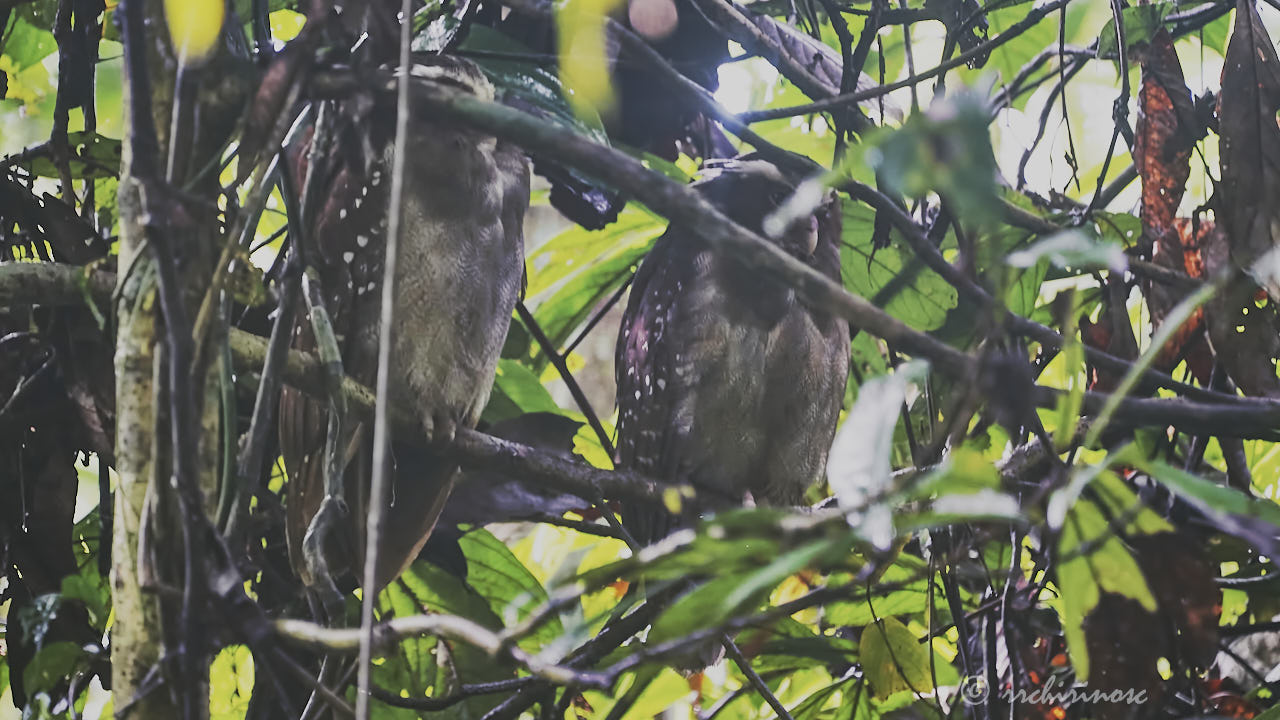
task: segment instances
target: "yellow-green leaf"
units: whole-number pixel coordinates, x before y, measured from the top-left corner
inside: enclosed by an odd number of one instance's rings
[[[164,5],[166,21],[175,51],[183,63],[197,62],[207,57],[218,43],[225,16],[225,3],[221,0],[165,0]]]

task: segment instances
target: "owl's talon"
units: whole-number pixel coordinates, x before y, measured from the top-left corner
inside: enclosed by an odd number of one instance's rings
[[[431,413],[424,421],[428,439],[431,443],[440,446],[445,446],[451,444],[456,436],[457,428],[457,421],[447,413]]]

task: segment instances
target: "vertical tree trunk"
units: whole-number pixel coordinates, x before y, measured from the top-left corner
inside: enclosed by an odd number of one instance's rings
[[[120,481],[116,492],[113,546],[115,620],[111,640],[115,709],[130,708],[129,717],[173,719],[207,714],[207,624],[197,621],[199,637],[190,637],[180,621],[181,600],[161,590],[196,591],[191,615],[198,619],[208,615],[202,579],[207,565],[203,557],[192,558],[197,582],[184,584],[184,539],[198,549],[206,528],[180,504],[181,482],[199,483],[194,509],[197,519],[215,490],[217,424],[216,380],[208,371],[190,379],[189,449],[188,479],[177,477],[170,413],[168,358],[174,356],[173,340],[191,337],[191,320],[208,289],[219,247],[218,172],[205,172],[192,183],[188,178],[216,161],[243,95],[214,85],[244,74],[186,67],[179,91],[178,65],[168,37],[163,0],[123,0],[118,7],[124,46],[125,135],[118,198],[121,227],[116,315],[117,468]],[[161,271],[174,275],[178,327],[168,328],[170,307],[161,303]],[[170,142],[182,153],[171,183],[165,180]],[[178,97],[185,104],[176,123],[171,120]],[[221,330],[212,332],[208,346],[218,347]],[[229,59],[223,52],[215,54],[214,65]],[[193,201],[178,200],[174,188]],[[189,362],[180,372],[191,373]]]

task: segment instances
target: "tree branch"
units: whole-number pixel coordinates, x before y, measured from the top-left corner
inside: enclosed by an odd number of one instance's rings
[[[1031,29],[1049,14],[1066,5],[1071,0],[1056,0],[1031,10],[1024,19],[1009,27],[1005,32],[923,72],[913,75],[902,80],[855,92],[824,97],[805,91],[808,96],[821,98],[807,104],[739,114],[739,120],[747,124],[837,109],[885,95],[895,90],[916,85],[956,67],[964,65],[974,58],[989,52]],[[702,0],[706,2],[718,2],[727,4],[726,0]],[[804,90],[805,86],[795,83]]]
[[[622,152],[594,143],[573,132],[495,102],[487,102],[451,87],[416,79],[416,102],[437,118],[498,136],[535,152],[558,158],[561,162],[619,188],[657,212],[688,229],[721,252],[732,254],[743,264],[795,289],[810,305],[827,310],[915,356],[929,358],[941,371],[956,377],[968,377],[976,362],[967,354],[910,327],[861,297],[850,294],[835,282],[754,233],[736,224],[692,189],[648,170],[638,161]],[[357,87],[368,87],[367,81],[349,74],[332,73],[313,77],[313,91],[325,95],[342,95]],[[394,87],[393,78],[385,72],[380,75],[380,87],[387,92]]]
[[[442,614],[432,614],[395,618],[372,627],[372,647],[385,651],[403,638],[431,635],[466,643],[478,648],[495,657],[503,655],[527,669],[533,675],[558,685],[568,685],[605,690],[611,684],[608,677],[599,673],[576,670],[545,661],[503,641],[502,637],[477,623],[462,617]],[[358,628],[330,628],[308,621],[293,619],[281,619],[274,622],[275,631],[287,641],[324,652],[355,653],[360,651],[362,630]]]

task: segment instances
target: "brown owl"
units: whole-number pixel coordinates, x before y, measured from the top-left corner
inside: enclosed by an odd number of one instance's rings
[[[740,506],[749,495],[757,503],[797,505],[807,487],[823,476],[848,375],[850,338],[847,322],[825,311],[809,307],[794,290],[744,266],[683,227],[673,223],[642,262],[636,274],[617,345],[618,465],[644,471],[664,480],[694,486],[702,509]],[[765,220],[790,195],[795,183],[763,160],[739,160],[722,165],[694,186],[716,207],[742,226],[762,234]],[[780,248],[840,283],[840,210],[833,196],[772,239]],[[624,520],[640,542],[660,540],[676,524],[686,524],[694,518],[689,509],[678,519],[657,506],[624,508]]]
[[[441,124],[415,113],[410,123],[396,280],[390,395],[414,407],[426,437],[439,443],[451,439],[458,427],[474,427],[489,397],[500,352],[523,281],[522,221],[530,196],[528,163],[520,149],[480,132]],[[331,169],[319,178],[318,209],[309,222],[307,261],[318,270],[341,350],[346,374],[371,387],[376,376],[381,288],[394,138],[365,128],[392,125],[395,109],[390,98],[378,98],[363,124],[350,123],[342,134]],[[376,577],[378,588],[391,581],[414,559],[432,531],[459,468],[432,448],[392,443],[392,462],[414,467],[413,474],[392,472]],[[327,402],[286,389],[281,405],[281,443],[288,476],[287,529],[292,564],[309,585],[312,581],[302,556],[303,537],[323,498]],[[333,575],[346,571],[359,578],[372,462],[372,423],[348,420],[341,447],[350,522],[344,537],[325,550]],[[462,59],[437,56],[418,60],[413,75],[461,88],[489,101],[495,90],[478,68]],[[368,143],[376,157],[367,169],[340,146]],[[311,350],[316,344],[304,317],[296,324],[295,347]]]

